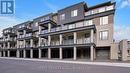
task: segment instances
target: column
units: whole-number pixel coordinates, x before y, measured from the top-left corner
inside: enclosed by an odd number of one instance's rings
[[[38,45],[41,46],[41,37],[39,35],[39,40]],[[41,34],[41,26],[39,26],[39,34]]]
[[[8,42],[8,49],[10,49],[10,42]],[[10,35],[8,35],[8,40],[12,40],[10,38]]]
[[[92,45],[90,48],[90,53],[91,61],[95,60],[94,59],[94,47]]]
[[[94,48],[94,61],[96,58],[96,48]]]
[[[48,48],[48,59],[51,59],[51,50],[52,49]]]
[[[17,50],[17,58],[21,57],[20,56],[20,52],[21,51]]]
[[[23,57],[26,58],[26,50],[24,48],[23,53]]]
[[[77,49],[78,48],[74,47],[74,60],[78,59],[77,58]]]
[[[33,49],[30,49],[30,58],[33,58]]]
[[[30,47],[33,47],[33,39],[30,39]]]
[[[24,47],[26,47],[26,40],[24,40]],[[24,38],[26,35],[26,30],[24,30]]]
[[[19,41],[17,40],[17,48],[19,48]],[[19,37],[19,32],[17,30],[17,39]]]
[[[92,40],[90,40],[92,44],[94,41],[94,30],[92,28],[91,30],[90,39]]]
[[[76,32],[72,33],[74,34],[74,44],[78,43],[77,42],[77,33]]]
[[[39,35],[41,32],[41,26],[39,26]]]
[[[8,55],[7,53],[8,57],[10,57],[10,51],[9,50],[7,51]]]
[[[74,60],[78,59],[77,58],[77,49],[78,48],[74,47],[74,52],[73,57],[74,55]],[[77,33],[76,32],[72,33],[74,34],[74,44],[78,43],[77,42]]]
[[[24,47],[25,49],[26,45],[26,40],[23,41],[24,43],[22,47]]]
[[[51,43],[51,36],[49,34],[48,39],[48,44],[50,47]]]
[[[39,51],[39,58],[41,58],[41,49],[37,50]]]
[[[51,24],[49,22],[48,27],[48,32],[52,31],[51,30]]]
[[[39,35],[39,40],[38,45],[41,46],[41,37]]]
[[[17,39],[17,48],[19,48],[19,41]]]
[[[2,54],[0,50],[0,57],[2,57]]]
[[[62,48],[60,46],[60,59],[63,59],[62,54]]]
[[[5,47],[5,43],[3,43],[3,49],[7,49]]]
[[[62,45],[62,39],[63,41],[62,37],[62,34],[60,34],[60,45]]]
[[[5,57],[5,51],[3,51],[3,57]]]

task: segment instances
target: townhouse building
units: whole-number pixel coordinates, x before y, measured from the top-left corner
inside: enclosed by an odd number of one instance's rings
[[[56,59],[71,59],[75,60],[82,59],[90,60],[92,61],[100,59],[103,60],[118,59],[118,53],[117,46],[113,41],[114,18],[115,10],[115,2],[109,2],[111,1],[89,7],[85,2],[81,2],[57,11],[57,13],[50,13],[36,18],[31,21],[28,21],[3,30],[3,35],[0,39],[0,56],[3,57],[8,57],[27,58],[35,58]]]

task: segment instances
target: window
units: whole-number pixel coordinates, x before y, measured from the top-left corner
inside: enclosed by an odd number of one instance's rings
[[[100,17],[100,25],[103,25],[108,24],[108,16],[103,16],[105,17]]]
[[[107,40],[108,38],[108,31],[107,30],[105,31],[100,31],[100,37],[99,35],[100,39],[101,40]]]
[[[78,10],[75,10],[71,11],[71,17],[74,17],[78,15]]]
[[[65,18],[65,14],[61,14],[60,16],[60,20],[64,20]]]
[[[37,23],[36,21],[35,26],[38,26],[38,22]]]

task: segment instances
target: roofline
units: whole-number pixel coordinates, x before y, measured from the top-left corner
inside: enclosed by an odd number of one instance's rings
[[[66,7],[59,10],[58,11],[58,12],[64,10],[72,7],[77,5],[81,4],[85,5],[86,4],[83,0],[82,2],[71,5]]]
[[[88,10],[93,9],[104,6],[109,5],[110,5],[114,4],[115,6],[116,2],[113,2],[113,3],[110,1],[102,3],[101,3],[94,6],[88,7]]]

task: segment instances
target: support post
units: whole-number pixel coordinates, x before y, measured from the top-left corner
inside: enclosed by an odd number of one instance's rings
[[[78,59],[77,58],[77,49],[78,48],[74,47],[74,60]]]
[[[48,59],[51,59],[51,50],[52,49],[48,48]]]
[[[60,46],[60,59],[63,59],[62,54],[62,48]]]

